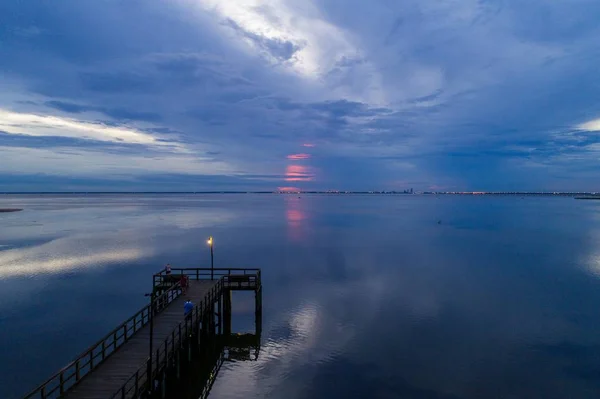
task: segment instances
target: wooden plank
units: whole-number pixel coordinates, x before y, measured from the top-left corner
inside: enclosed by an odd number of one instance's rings
[[[65,393],[64,398],[87,399],[105,399],[110,396],[123,386],[135,373],[139,369],[147,363],[149,344],[149,324],[140,329],[121,347],[94,370],[86,376],[74,387]],[[200,281],[190,281],[187,293],[176,299],[154,318],[153,345],[155,349],[159,347],[184,318],[183,305],[187,299],[197,305],[219,281]]]

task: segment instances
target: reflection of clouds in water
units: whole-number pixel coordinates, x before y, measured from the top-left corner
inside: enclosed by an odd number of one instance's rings
[[[186,209],[182,210],[172,209],[160,210],[128,208],[114,209],[92,209],[80,208],[58,211],[40,211],[25,213],[19,218],[15,218],[8,223],[4,223],[0,235],[0,240],[16,240],[44,238],[82,233],[107,233],[127,229],[152,229],[177,228],[186,229],[203,227],[226,223],[234,219],[234,214],[221,209]]]
[[[13,249],[0,252],[0,279],[18,276],[62,272],[82,268],[112,264],[122,262],[134,261],[145,256],[152,255],[149,248],[141,248],[133,246],[124,246],[117,241],[107,242],[98,242],[97,237],[86,237],[78,236],[59,239],[40,245],[27,248]]]
[[[307,303],[302,305],[290,314],[288,318],[277,322],[272,328],[280,332],[286,331],[285,337],[275,337],[267,339],[261,348],[258,361],[254,363],[242,363],[226,364],[223,368],[220,378],[224,375],[227,369],[234,368],[236,384],[226,384],[222,386],[217,383],[211,393],[219,397],[267,397],[274,394],[281,395],[282,389],[286,391],[286,396],[293,397],[297,395],[298,390],[291,381],[299,368],[306,368],[310,365],[329,361],[338,352],[351,335],[350,331],[346,329],[346,337],[338,336],[336,340],[331,342],[324,336],[333,323],[324,320],[324,310],[316,303]]]
[[[262,346],[257,362],[225,364],[212,392],[215,396],[230,398],[265,397],[303,397],[303,389],[309,387],[313,378],[318,372],[319,365],[330,362],[343,353],[357,335],[368,330],[382,304],[386,288],[386,278],[373,277],[360,281],[347,283],[315,284],[297,288],[300,293],[289,296],[293,298],[300,298],[302,292],[307,300],[295,305],[293,312],[275,314],[268,328],[263,329],[263,337],[268,337]],[[225,376],[230,371],[235,373],[236,384],[219,384],[219,381],[226,381],[233,376]],[[284,305],[282,309],[290,309]]]
[[[115,205],[97,204],[84,198],[68,199],[75,202],[73,207],[64,207],[63,198],[59,201],[43,198],[31,201],[32,210],[2,220],[3,225],[0,231],[0,279],[16,276],[33,275],[43,273],[52,273],[104,265],[131,262],[154,254],[152,241],[157,235],[171,234],[178,229],[192,229],[225,224],[237,218],[235,212],[220,208],[200,206],[206,202],[197,202],[194,207],[186,206],[189,201],[163,201],[156,206],[141,206],[136,198],[122,198]],[[51,207],[53,203],[54,209],[42,210],[34,208],[45,206]],[[63,208],[57,207],[57,201]]]
[[[587,271],[595,277],[600,279],[600,232],[594,234],[590,234],[591,236],[590,242],[592,243],[589,249],[589,253],[583,256],[579,263],[583,264]]]
[[[588,271],[593,275],[596,277],[600,278],[600,248],[599,248],[597,253],[589,255],[587,259],[585,260],[584,261],[587,266]]]

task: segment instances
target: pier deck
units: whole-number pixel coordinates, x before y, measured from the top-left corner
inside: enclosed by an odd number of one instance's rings
[[[177,389],[180,373],[195,359],[209,359],[220,342],[231,337],[231,290],[251,290],[255,292],[255,320],[259,337],[262,317],[262,290],[260,269],[238,269],[174,268],[169,276],[163,271],[153,275],[153,289],[150,303],[85,351],[70,363],[28,394],[24,399],[96,399],[163,398],[178,397]],[[179,282],[182,276],[187,276],[189,283],[187,292],[183,294]],[[194,305],[193,310],[185,316],[183,306],[186,300],[191,300]]]
[[[145,366],[149,355],[148,350],[150,329],[148,323],[130,339],[117,351],[97,368],[93,373],[71,389],[63,398],[69,399],[73,398],[82,399],[99,399],[109,398],[123,386],[137,370]],[[153,347],[158,349],[184,319],[183,305],[185,301],[189,299],[195,304],[199,303],[216,284],[218,281],[190,281],[190,285],[187,293],[173,300],[166,308],[156,315],[154,320]]]

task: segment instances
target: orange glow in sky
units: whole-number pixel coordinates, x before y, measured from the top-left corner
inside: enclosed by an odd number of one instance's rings
[[[303,160],[308,159],[312,156],[310,154],[300,153],[298,154],[292,154],[287,156],[287,159],[292,160]]]
[[[300,189],[296,187],[289,187],[285,186],[287,187],[278,187],[278,191],[287,192],[296,192],[300,191]]]
[[[310,173],[309,168],[305,166],[299,165],[288,165],[286,168],[285,177],[285,181],[311,181],[314,179],[314,175]]]

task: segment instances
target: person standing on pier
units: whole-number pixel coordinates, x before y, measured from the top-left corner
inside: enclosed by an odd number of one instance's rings
[[[180,285],[182,292],[183,296],[184,295],[187,293],[188,283],[188,277],[184,275],[182,275],[180,279]]]
[[[169,264],[167,264],[165,268],[165,273],[168,275],[172,274],[171,273],[171,265]]]
[[[193,304],[190,300],[187,300],[184,304],[184,315],[186,315],[190,314],[193,309],[194,305]]]

